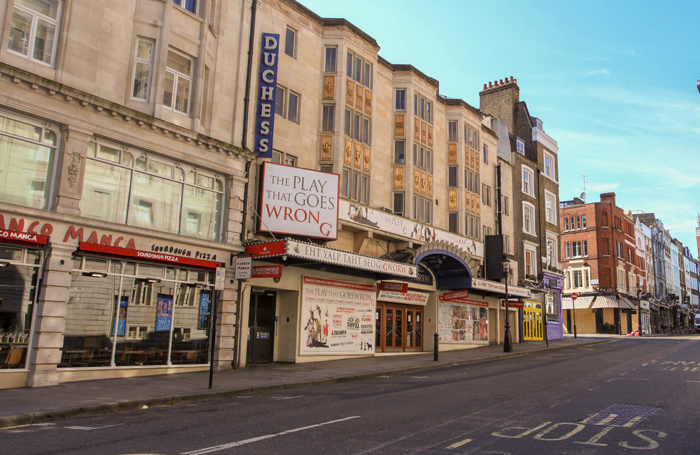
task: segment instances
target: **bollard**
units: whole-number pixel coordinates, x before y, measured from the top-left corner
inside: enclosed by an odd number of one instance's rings
[[[440,334],[436,333],[434,335],[434,361],[438,361],[439,359],[439,335]]]

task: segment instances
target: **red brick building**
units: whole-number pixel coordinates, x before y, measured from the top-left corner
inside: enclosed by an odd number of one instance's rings
[[[616,205],[615,193],[603,193],[600,202],[588,203],[576,198],[572,201],[563,201],[560,210],[562,263],[566,277],[562,304],[566,328],[573,334],[575,324],[581,333],[628,333],[637,328],[637,317],[631,317],[638,312],[637,292],[640,276],[643,272],[638,258],[633,216]],[[570,296],[575,291],[578,298],[573,302]]]

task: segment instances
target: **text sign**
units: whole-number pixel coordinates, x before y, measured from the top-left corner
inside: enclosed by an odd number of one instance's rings
[[[338,225],[338,203],[339,175],[300,168],[296,168],[269,162],[264,162],[260,217],[260,231],[333,240],[337,239]]]
[[[216,269],[215,284],[215,290],[224,290],[225,286],[225,268],[223,267],[217,267]]]
[[[248,279],[252,277],[252,257],[237,257],[235,263],[235,279],[238,280],[244,279]]]
[[[408,290],[408,283],[402,282],[404,283],[396,282],[382,281],[380,284],[380,291],[388,291],[402,293],[406,293]]]
[[[577,297],[577,292],[576,294],[575,292],[571,294],[571,298],[572,300],[576,300],[578,296]]]
[[[3,240],[11,242],[24,243],[34,245],[45,245],[47,242],[47,237],[45,236],[33,233],[27,233],[5,230],[0,230],[0,240]]]
[[[258,153],[258,158],[271,158],[272,154],[275,110],[275,105],[279,42],[279,34],[263,33],[262,38],[262,47],[259,78],[258,109],[256,121],[256,135],[254,151]]]
[[[270,266],[254,266],[252,272],[252,278],[274,278],[281,277],[282,273],[282,266],[278,265],[274,265]]]

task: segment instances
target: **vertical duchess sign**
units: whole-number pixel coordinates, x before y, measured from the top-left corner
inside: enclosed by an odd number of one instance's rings
[[[256,122],[256,127],[255,152],[257,152],[259,158],[271,158],[272,154],[275,108],[276,87],[279,43],[279,34],[262,33],[262,47],[259,78],[258,108]]]

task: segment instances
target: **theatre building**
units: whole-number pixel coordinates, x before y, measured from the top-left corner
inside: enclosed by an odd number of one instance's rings
[[[135,1],[126,9],[120,3],[53,0],[3,2],[0,35],[0,341],[0,387],[46,386],[68,381],[180,372],[206,368],[210,360],[210,312],[217,301],[220,316],[214,360],[217,368],[232,368],[236,283],[221,277],[216,291],[216,269],[229,264],[231,255],[242,251],[240,237],[246,164],[252,155],[231,144],[232,116],[230,106],[219,102],[231,89],[225,79],[209,85],[215,73],[229,71],[222,62],[214,24],[171,2]]]
[[[254,36],[251,94],[258,94],[249,110],[257,115],[246,141],[255,145],[259,158],[252,167],[246,223],[246,258],[239,258],[240,269],[250,274],[241,291],[241,330],[237,348],[240,366],[253,362],[305,362],[389,353],[432,351],[437,333],[440,351],[471,348],[503,341],[505,283],[484,278],[484,236],[496,234],[497,165],[510,166],[497,157],[498,135],[484,123],[484,114],[464,101],[439,95],[439,82],[410,65],[390,63],[378,55],[379,45],[367,34],[343,19],[323,19],[294,1],[259,2],[253,33],[246,29],[243,34]],[[510,285],[511,325],[516,342],[520,337],[519,305],[531,296],[528,289]],[[502,184],[510,189],[512,170],[508,169]],[[513,221],[504,223],[512,240]]]

